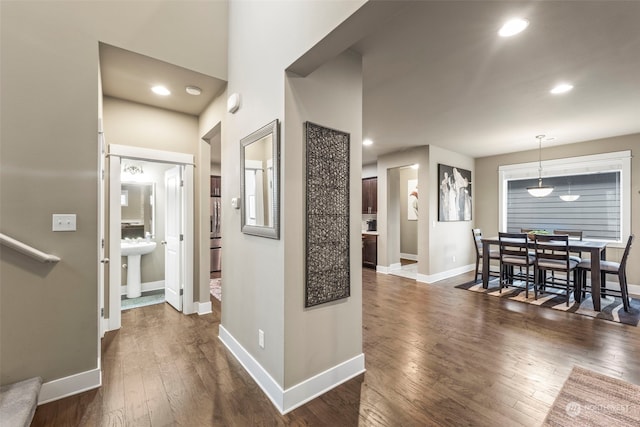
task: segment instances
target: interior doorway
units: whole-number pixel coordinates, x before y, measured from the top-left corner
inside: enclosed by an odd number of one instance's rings
[[[162,151],[122,145],[109,145],[109,198],[108,203],[109,225],[109,256],[111,260],[109,271],[108,310],[108,330],[120,329],[121,323],[121,298],[122,268],[120,260],[122,255],[133,251],[135,258],[137,247],[152,241],[157,243],[165,253],[165,291],[167,296],[171,295],[171,305],[186,314],[194,313],[194,295],[193,280],[194,212],[193,208],[194,188],[194,177],[193,156],[189,154]],[[137,236],[131,246],[123,238],[122,204],[127,195],[122,190],[123,166],[137,162],[148,162],[159,163],[174,166],[163,173],[165,182],[165,199],[172,199],[171,208],[168,212],[165,208],[165,226],[164,239],[158,242],[150,235]],[[130,254],[127,259],[132,260]]]
[[[399,262],[395,263],[396,268],[390,270],[391,274],[415,280],[417,276],[418,267],[417,263],[418,257],[417,239],[418,235],[418,218],[419,214],[418,207],[419,190],[418,181],[418,165],[410,165],[389,169],[390,199],[393,203],[392,209],[396,211],[393,217],[397,219],[397,225],[393,228],[393,232],[398,234],[397,238],[393,239],[398,244]]]

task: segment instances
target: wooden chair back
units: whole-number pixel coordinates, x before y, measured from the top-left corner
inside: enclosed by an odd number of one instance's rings
[[[583,239],[583,231],[579,230],[554,230],[553,233],[555,235],[566,235],[570,237],[568,238],[573,238],[582,241]]]
[[[475,229],[472,229],[472,235],[474,240],[475,246],[476,254],[478,258],[481,257],[482,249],[482,234],[481,229],[477,228],[473,228]]]
[[[527,240],[527,233],[515,233],[499,232],[499,240],[500,256],[501,260],[505,257],[528,257]]]
[[[535,248],[536,264],[537,268],[544,270],[563,271],[570,271],[570,266],[569,239],[569,235],[535,235]]]
[[[620,262],[620,269],[624,270],[626,268],[626,264],[629,253],[634,239],[634,235],[633,234],[629,236],[623,255]]]

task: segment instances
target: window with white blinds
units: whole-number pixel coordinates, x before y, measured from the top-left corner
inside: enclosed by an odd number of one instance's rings
[[[582,230],[584,239],[612,242],[615,247],[625,241],[631,230],[631,151],[623,151],[587,156],[542,161],[542,174],[543,184],[553,186],[554,190],[550,195],[538,198],[531,196],[525,188],[538,185],[538,162],[522,164],[504,165],[499,167],[499,183],[500,207],[499,227],[500,231],[518,232],[522,229],[560,230]],[[580,197],[573,201],[565,201],[561,197],[569,194]]]
[[[525,188],[537,185],[537,179],[510,180],[507,185],[507,231],[518,232],[522,229],[546,230],[550,232],[554,230],[582,230],[584,239],[619,241],[621,233],[621,172],[615,172],[544,178],[544,184],[553,186],[554,190],[549,196],[537,198],[530,195]],[[569,194],[580,197],[574,201],[564,201],[560,196]]]

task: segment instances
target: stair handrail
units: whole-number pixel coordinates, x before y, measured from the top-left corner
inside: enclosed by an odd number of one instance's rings
[[[13,249],[38,261],[44,263],[55,263],[61,260],[58,256],[50,254],[45,253],[0,232],[0,244]]]

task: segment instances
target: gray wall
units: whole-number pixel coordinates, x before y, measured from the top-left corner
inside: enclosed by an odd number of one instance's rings
[[[241,234],[239,210],[227,209],[231,197],[239,197],[239,140],[277,118],[288,126],[285,114],[285,69],[360,6],[363,2],[234,2],[229,3],[229,60],[227,93],[241,93],[241,108],[234,114],[225,115],[222,141],[223,211],[222,232],[225,249],[222,253],[223,281],[234,285],[225,288],[224,307],[222,311],[222,325],[284,389],[296,378],[308,378],[318,371],[315,364],[302,368],[303,372],[289,371],[285,381],[285,366],[299,364],[285,356],[285,300],[300,292],[299,272],[302,264],[285,268],[285,247],[302,248],[302,236],[296,224],[289,223],[285,213],[281,214],[283,225],[280,241]],[[284,212],[302,209],[301,198],[302,174],[295,169],[300,167],[301,157],[293,155],[301,143],[302,133],[289,134],[283,130],[282,148],[281,203]],[[315,345],[325,344],[318,356],[321,363],[325,365],[329,353],[337,351],[334,341],[328,342],[323,337]],[[317,319],[307,316],[309,332],[315,332],[324,326],[315,323]],[[258,328],[265,332],[265,349],[258,347]],[[287,341],[287,346],[299,347],[299,343]],[[345,324],[337,315],[333,321]],[[343,355],[340,349],[334,358]],[[301,306],[304,300],[300,299],[296,301]],[[293,259],[300,260],[300,252]]]
[[[482,229],[484,235],[497,235],[499,225],[498,166],[536,161],[539,153],[535,150],[476,159],[475,163],[476,167],[474,193],[474,203],[475,225]],[[626,150],[632,150],[631,203],[631,231],[638,238],[640,234],[640,156],[640,134],[629,135],[558,146],[545,147],[542,151],[542,160],[558,159]],[[632,248],[627,267],[628,281],[632,284],[640,284],[640,263],[633,261],[639,259],[640,247],[637,243]],[[611,260],[619,260],[622,254],[622,249],[610,247],[607,251],[607,257]]]
[[[98,61],[98,42],[102,41],[219,78],[226,79],[227,2],[109,2],[44,1],[4,2],[0,3],[0,51],[1,97],[0,102],[2,153],[0,158],[0,228],[2,232],[62,258],[57,265],[41,265],[3,247],[0,254],[0,360],[0,383],[7,383],[38,375],[49,381],[97,368],[99,355],[98,324],[98,241],[97,218],[98,158],[97,135],[99,110]],[[52,233],[51,213],[77,213],[78,231],[71,233]]]
[[[399,173],[396,168],[418,163],[419,167],[417,173],[420,189],[420,196],[418,201],[420,213],[417,224],[418,280],[428,282],[441,279],[443,274],[464,270],[473,262],[470,232],[472,221],[450,222],[438,222],[438,162],[470,170],[473,177],[474,163],[472,158],[435,146],[429,145],[381,156],[378,161],[378,225],[380,232],[378,240],[378,265],[389,266],[399,262],[400,252],[400,219],[396,203],[401,203],[390,191],[398,188],[400,179]]]
[[[472,181],[472,193],[475,189],[474,180],[474,159],[470,157],[432,145],[430,146],[429,173],[429,207],[430,241],[429,274],[435,274],[458,269],[464,269],[471,264],[475,264],[475,255],[471,235],[472,221],[438,222],[439,181],[438,176],[438,164],[443,164],[464,169],[471,171]],[[476,198],[472,197],[473,206]]]
[[[289,76],[286,81],[286,135],[288,143],[284,155],[287,160],[285,173],[288,178],[285,184],[284,222],[286,226],[285,249],[285,387],[289,387],[337,365],[362,353],[362,283],[361,190],[362,68],[360,55],[345,53],[321,67],[305,78]],[[303,134],[303,124],[305,120],[350,133],[350,298],[308,309],[304,308],[305,222],[304,209],[305,201],[304,140],[298,137]]]
[[[421,166],[417,171],[419,181],[425,188],[424,193],[425,197],[420,197],[418,201],[419,207],[419,212],[429,212],[429,150],[429,146],[421,146],[410,149],[381,156],[377,161],[378,189],[378,209],[377,222],[379,234],[378,239],[378,265],[384,267],[400,263],[400,213],[399,209],[400,197],[397,190],[400,185],[399,168],[417,163]],[[429,229],[428,225],[429,217],[420,215],[417,222],[417,236],[418,274],[427,274],[429,250]]]

